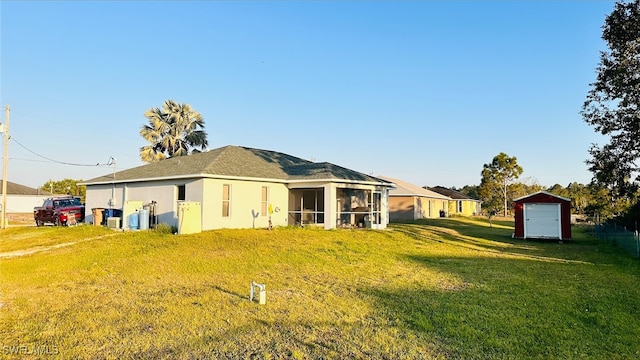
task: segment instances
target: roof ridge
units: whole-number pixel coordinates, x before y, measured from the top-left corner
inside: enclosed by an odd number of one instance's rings
[[[535,195],[542,194],[550,196],[561,199],[567,201],[571,201],[571,198],[567,198],[560,195],[555,194],[548,191],[542,190],[541,190],[530,194],[519,197],[515,199],[512,200],[514,201],[518,201]]]

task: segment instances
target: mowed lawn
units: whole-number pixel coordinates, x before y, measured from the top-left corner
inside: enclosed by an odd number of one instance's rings
[[[199,359],[240,358],[273,359],[287,358],[482,359],[640,359],[640,262],[619,249],[601,244],[590,236],[589,227],[574,228],[574,241],[562,243],[512,239],[513,222],[495,222],[491,228],[483,219],[436,219],[412,224],[393,224],[388,231],[279,228],[272,230],[219,230],[190,235],[174,235],[155,232],[117,232],[92,226],[11,228],[0,233],[0,344],[3,358],[45,357],[52,354],[59,358],[156,358]],[[266,306],[248,300],[251,281],[267,284]]]

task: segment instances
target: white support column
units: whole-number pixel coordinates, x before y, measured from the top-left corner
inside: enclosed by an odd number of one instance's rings
[[[389,189],[385,187],[382,189],[381,200],[381,208],[380,210],[381,214],[380,229],[385,229],[389,223]]]
[[[337,219],[336,210],[337,197],[335,184],[330,183],[324,185],[324,228],[328,230],[336,228]]]

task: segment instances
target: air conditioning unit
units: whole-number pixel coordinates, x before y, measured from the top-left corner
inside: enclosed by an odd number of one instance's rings
[[[119,229],[120,227],[120,220],[122,220],[118,217],[108,217],[107,220],[107,226],[108,228]]]

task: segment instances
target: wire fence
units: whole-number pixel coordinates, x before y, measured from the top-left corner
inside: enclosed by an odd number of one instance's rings
[[[594,229],[596,235],[601,241],[621,248],[629,252],[635,257],[640,257],[640,238],[637,230],[632,232],[621,226],[613,224],[605,224],[601,225],[596,225]]]

